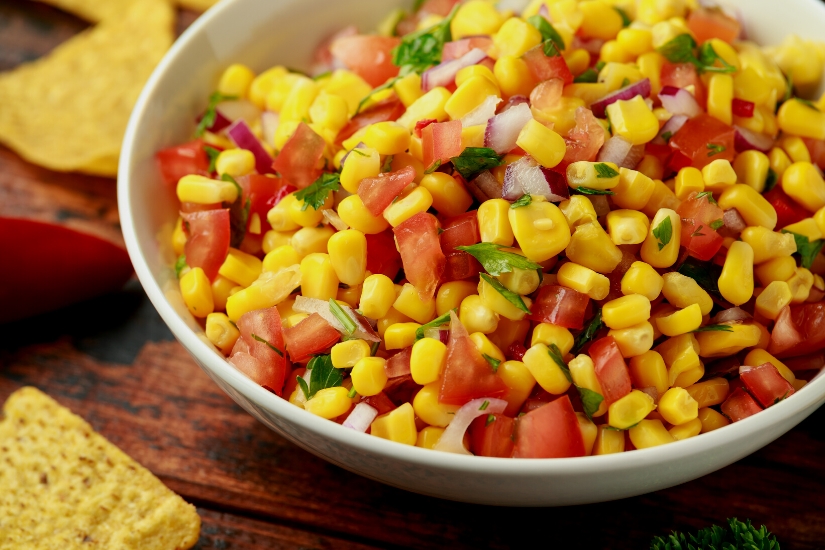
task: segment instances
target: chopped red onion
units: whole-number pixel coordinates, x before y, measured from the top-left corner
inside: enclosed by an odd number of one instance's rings
[[[242,119],[237,119],[227,130],[228,136],[237,147],[249,150],[255,156],[256,168],[259,174],[273,173],[272,165],[273,159],[263,147],[258,139],[252,132],[246,122]]]
[[[472,421],[479,416],[503,413],[507,406],[507,402],[501,399],[493,398],[479,398],[470,401],[464,405],[455,413],[454,417],[434,446],[435,450],[460,454],[470,454],[464,447],[463,442],[465,433]]]
[[[248,125],[252,125],[261,116],[262,112],[255,104],[247,100],[229,100],[218,103],[216,109],[231,123],[243,118]]]
[[[736,208],[727,209],[723,214],[723,220],[726,227],[736,233],[742,232],[747,226],[747,224]]]
[[[448,328],[436,327],[432,327],[424,330],[424,337],[430,338],[438,340],[445,344],[449,343],[449,338],[450,332]]]
[[[446,86],[454,82],[456,74],[460,69],[477,64],[488,56],[482,49],[474,48],[459,58],[441,63],[427,70],[422,74],[421,83],[422,90],[426,92],[440,86]]]
[[[767,153],[773,147],[774,139],[770,136],[763,134],[759,134],[745,128],[738,126],[734,126],[735,131],[734,140],[734,145],[737,152],[741,152],[752,149]]]
[[[213,123],[210,127],[206,128],[206,130],[213,133],[217,133],[230,125],[232,121],[225,116],[216,108],[215,111],[215,119]],[[196,118],[195,122],[199,124],[203,118],[205,113],[203,113]]]
[[[345,427],[361,432],[365,432],[377,416],[379,411],[365,402],[360,402],[355,406],[342,425]]]
[[[733,98],[731,108],[732,106],[732,115],[744,118],[748,118],[752,117],[754,112],[755,106],[754,102],[749,101],[738,98]]]
[[[412,347],[405,348],[388,359],[384,367],[385,373],[388,378],[397,378],[397,377],[409,375],[411,371],[410,363]]]
[[[711,320],[711,324],[721,324],[733,322],[740,322],[751,319],[753,317],[745,311],[738,307],[734,307],[722,311],[716,314]]]
[[[348,334],[344,326],[331,311],[328,301],[298,295],[293,305],[293,310],[297,312],[310,314],[317,313],[334,328],[343,334]],[[351,336],[372,342],[380,342],[380,338],[364,320],[359,316],[347,305],[339,304],[344,312],[351,318],[356,325],[356,329],[352,332]]]
[[[270,144],[274,143],[274,137],[279,124],[279,114],[271,111],[264,111],[261,115],[261,128],[262,138],[264,142]]]
[[[529,97],[522,95],[515,95],[510,97],[500,111],[502,112],[506,111],[511,108],[525,103],[529,104]]]
[[[484,124],[495,115],[497,106],[502,100],[498,97],[494,95],[490,95],[479,105],[461,119],[462,126],[465,127]]]
[[[624,164],[626,158],[630,155],[633,145],[630,141],[617,134],[611,137],[607,140],[599,151],[597,158],[597,162],[611,162],[619,166]]]
[[[644,98],[648,98],[651,92],[651,85],[648,77],[641,80],[630,84],[616,91],[612,92],[591,104],[591,109],[596,117],[601,118],[605,118],[605,108],[609,105],[619,100],[629,100],[638,95]]]
[[[530,156],[526,156],[507,166],[502,189],[502,198],[509,200],[516,200],[524,194],[537,195],[543,196],[552,202],[559,202],[569,198],[569,190],[563,175],[540,166]]]
[[[654,403],[658,403],[659,399],[659,392],[655,386],[650,386],[646,387],[640,388],[640,391],[647,394],[654,400]]]
[[[476,199],[480,202],[495,198],[501,198],[502,186],[495,177],[487,169],[468,183],[469,189]]]
[[[665,86],[660,92],[658,96],[664,108],[673,115],[683,115],[692,118],[704,112],[692,94],[684,89],[671,86]]]
[[[489,120],[485,132],[485,147],[491,148],[498,154],[503,154],[508,152],[515,147],[519,133],[523,128],[533,117],[530,107],[524,102],[498,114]]]
[[[605,40],[597,38],[583,39],[579,35],[574,35],[570,48],[571,51],[575,49],[584,49],[593,56],[598,57],[605,42]]]
[[[670,138],[678,132],[684,125],[687,121],[688,117],[684,115],[673,115],[669,120],[665,122],[659,133],[651,142],[653,145],[667,145]]]

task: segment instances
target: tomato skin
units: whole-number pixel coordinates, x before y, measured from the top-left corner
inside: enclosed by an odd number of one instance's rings
[[[396,406],[383,391],[375,395],[366,397],[362,397],[361,402],[364,402],[373,407],[378,411],[378,415],[383,415],[397,408]]]
[[[183,176],[195,174],[209,177],[209,159],[205,151],[203,140],[199,138],[190,142],[160,150],[156,153],[155,158],[163,180],[168,185],[174,187]]]
[[[798,222],[810,216],[805,208],[797,203],[786,194],[782,189],[780,185],[776,185],[773,189],[763,195],[766,200],[773,206],[777,214],[777,223],[776,227],[780,228]]]
[[[392,98],[380,102],[366,111],[360,113],[352,117],[349,121],[339,132],[336,138],[336,142],[340,144],[359,130],[374,123],[397,120],[405,111],[404,105],[397,98]]]
[[[472,256],[466,252],[459,251],[452,253],[445,254],[445,269],[443,275],[443,282],[447,282],[477,277],[482,268],[481,264]]]
[[[736,422],[764,410],[743,388],[740,387],[733,390],[721,406],[722,411],[731,421]]]
[[[768,362],[746,371],[740,373],[740,378],[749,392],[762,406],[766,408],[794,393],[794,388],[786,379],[782,377],[776,368],[772,363]]]
[[[390,78],[397,76],[399,68],[392,63],[392,51],[400,42],[400,38],[368,35],[355,35],[340,38],[334,41],[330,48],[333,56],[343,62],[345,66],[357,74],[374,88],[383,84]]]
[[[288,328],[283,330],[283,337],[291,362],[301,362],[329,348],[340,340],[340,333],[317,313],[313,313],[293,327]]]
[[[493,44],[493,40],[488,36],[473,36],[445,43],[442,50],[442,62],[457,59],[468,53],[473,49],[477,48],[487,52]]]
[[[250,202],[250,215],[257,213],[261,219],[261,223],[269,227],[265,217],[270,209],[277,204],[287,195],[298,189],[290,184],[285,179],[256,174],[250,174],[236,178],[237,182],[243,190],[243,195],[241,199],[244,203],[248,198]],[[262,227],[262,233],[266,232]]]
[[[700,169],[714,160],[723,159],[733,162],[735,153],[734,144],[734,129],[706,113],[703,113],[687,121],[680,130],[673,135],[669,142],[671,149],[681,152],[691,160],[691,165]],[[717,153],[707,147],[710,144],[718,146],[723,149]]]
[[[394,238],[391,230],[388,229],[380,233],[376,234],[365,235],[367,242],[367,270],[374,274],[382,274],[394,280],[399,270],[402,266],[401,256],[396,248]]]
[[[695,66],[690,63],[672,63],[665,60],[660,75],[661,87],[674,86],[680,88],[686,88],[691,85],[694,86],[694,97],[701,107],[705,108],[706,102],[706,94],[704,85],[700,78]]]
[[[442,251],[447,254],[458,252],[454,247],[461,246],[467,246],[479,243],[481,239],[476,211],[471,211],[442,221],[442,232],[440,235],[440,240]]]
[[[470,441],[470,451],[477,456],[501,457],[506,458],[511,456],[514,448],[513,434],[515,423],[513,418],[500,414],[493,414],[488,416],[481,416],[475,419],[469,427]],[[488,423],[489,416],[494,417],[493,421]]]
[[[825,349],[825,302],[817,302],[786,306],[777,318],[771,337],[771,341],[768,351],[778,357],[793,357],[807,355]],[[779,338],[787,333],[791,334],[790,338],[783,341]],[[796,338],[792,335],[796,331]]]
[[[718,38],[728,43],[732,43],[738,36],[740,32],[740,25],[738,21],[728,16],[721,10],[717,8],[711,8],[699,7],[698,9],[692,10],[686,22],[689,29],[694,36],[699,45],[710,39],[714,38]]]
[[[629,393],[632,388],[630,376],[626,363],[619,350],[614,338],[610,336],[606,336],[595,341],[591,344],[588,352],[594,363],[596,376],[604,393],[604,400],[609,405]]]
[[[722,246],[723,238],[716,230],[712,229],[711,224],[722,221],[724,213],[719,206],[710,202],[708,195],[697,199],[698,193],[694,192],[676,209],[682,221],[681,245],[685,247],[690,255],[700,260],[705,261],[711,260]]]
[[[563,57],[560,55],[549,56],[545,55],[542,43],[527,52],[522,56],[530,71],[534,78],[539,82],[543,82],[553,78],[560,78],[566,86],[573,83],[573,77]]]
[[[548,285],[541,288],[531,308],[532,312],[529,317],[533,321],[555,324],[566,328],[583,329],[586,310],[590,302],[590,298],[586,294],[558,285]]]
[[[188,228],[188,235],[184,250],[187,263],[190,267],[200,267],[211,281],[215,278],[228,253],[231,234],[229,209],[218,209],[180,214]]]
[[[470,338],[466,329],[461,323],[455,313],[451,311],[450,338],[447,348],[447,354],[439,397],[439,402],[447,404],[462,405],[474,399],[484,397],[500,397],[506,394],[509,390],[499,375],[493,372],[491,365],[486,361]]]
[[[566,146],[565,156],[560,166],[565,167],[576,161],[594,161],[605,140],[605,131],[589,108],[579,107],[575,113],[576,126],[571,130],[565,138]]]
[[[438,284],[444,272],[446,260],[440,245],[438,231],[438,220],[432,215],[425,212],[420,212],[396,226],[393,230],[400,254],[406,277],[415,287],[422,300],[428,300],[433,298]]]
[[[821,168],[825,168],[825,140],[817,140],[805,137],[802,139],[809,151],[811,158],[811,162],[815,164]]]
[[[515,431],[515,445],[513,453],[513,458],[555,458],[585,456],[585,450],[582,435],[575,412],[568,397],[564,395],[551,402],[532,410],[518,419]]]
[[[383,173],[374,178],[363,178],[359,185],[357,194],[361,198],[364,205],[374,216],[381,216],[383,212],[401,192],[405,188],[414,180],[416,173],[412,166],[407,166],[394,172]]]
[[[443,164],[450,161],[451,158],[460,155],[462,150],[461,143],[461,135],[462,125],[460,120],[455,120],[446,122],[429,124],[421,130],[422,141],[423,161],[424,166],[429,168],[438,161]]]
[[[276,306],[266,309],[250,311],[241,316],[238,320],[237,325],[243,339],[249,349],[248,354],[261,364],[261,369],[257,371],[255,378],[242,368],[245,373],[249,375],[260,385],[281,396],[286,373],[286,360],[284,354],[283,330],[281,324],[281,318]],[[279,350],[280,354],[261,341],[256,338],[264,340]]]
[[[311,129],[306,123],[301,122],[293,135],[286,143],[281,151],[276,157],[272,165],[273,169],[298,189],[303,189],[315,181],[321,173],[319,162],[326,146],[325,140]]]

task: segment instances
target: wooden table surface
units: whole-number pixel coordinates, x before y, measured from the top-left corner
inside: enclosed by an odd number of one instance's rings
[[[653,535],[700,528],[733,516],[769,526],[785,549],[825,549],[825,408],[818,411],[779,440],[735,464],[700,479],[670,489],[620,501],[564,508],[499,508],[451,502],[413,494],[354,475],[301,450],[257,422],[214,385],[173,338],[135,279],[120,292],[22,321],[0,325],[0,402],[20,386],[35,385],[89,421],[94,428],[158,476],[168,486],[197,507],[204,525],[196,549],[309,548],[509,548],[534,544],[572,548],[645,549]],[[84,23],[22,0],[4,0],[0,8],[0,71],[40,55],[82,27]],[[110,213],[114,207],[114,180],[57,174],[29,165],[8,150],[0,148],[0,201],[20,196],[24,189],[41,189],[94,202],[98,212]],[[38,17],[63,18],[60,28],[70,28],[68,35],[45,31],[29,40],[9,40],[2,30],[35,12]],[[181,26],[192,20],[193,14],[183,12]]]

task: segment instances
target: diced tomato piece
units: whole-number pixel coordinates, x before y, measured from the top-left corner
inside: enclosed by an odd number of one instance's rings
[[[414,180],[416,173],[412,166],[405,166],[397,171],[384,173],[374,178],[363,178],[359,185],[357,194],[361,198],[364,205],[374,216],[381,216],[383,212],[401,192],[405,188]]]
[[[582,161],[594,161],[605,140],[605,131],[590,109],[583,107],[578,107],[574,115],[576,124],[565,138],[566,146],[565,156],[561,164],[565,167],[573,162]]]
[[[284,179],[266,175],[250,174],[236,178],[237,183],[241,186],[244,191],[242,201],[245,202],[248,198],[250,202],[250,215],[257,213],[261,219],[262,223],[266,222],[266,216],[270,209],[277,204],[287,195],[297,190],[297,188],[291,185]]]
[[[273,162],[271,167],[298,189],[302,189],[310,185],[321,173],[319,162],[326,146],[325,140],[315,132],[306,123],[301,122],[293,135],[286,143]]]
[[[204,148],[204,142],[200,138],[193,141],[160,150],[156,153],[155,158],[163,180],[167,185],[175,187],[182,176],[193,174],[205,176],[209,176],[209,159]]]
[[[543,82],[552,78],[559,78],[567,85],[573,83],[573,77],[565,60],[560,54],[549,56],[545,55],[544,49],[544,45],[540,44],[525,53],[522,57],[534,78],[539,82]]]
[[[219,209],[222,207],[222,203],[215,203],[205,204],[190,202],[182,202],[180,205],[180,213],[187,213],[200,212]]]
[[[383,390],[383,391],[391,401],[399,406],[406,402],[412,402],[414,395],[419,391],[422,386],[417,384],[412,378],[411,374],[409,374],[389,379]]]
[[[764,198],[773,206],[777,214],[777,223],[776,227],[780,228],[798,222],[810,216],[805,208],[797,203],[784,192],[780,185],[776,185],[773,189],[764,194]]]
[[[819,353],[792,358],[784,361],[784,364],[795,373],[802,371],[809,371],[813,370],[817,371],[825,367],[825,353]]]
[[[753,116],[755,105],[753,102],[737,98],[732,99],[732,115],[744,118],[749,118]]]
[[[459,320],[455,313],[451,312],[450,339],[447,348],[447,354],[439,397],[441,403],[457,405],[462,405],[473,399],[483,397],[501,397],[509,391],[507,387],[499,375],[493,371],[490,365],[469,337],[467,330]]]
[[[688,28],[694,36],[697,42],[701,44],[713,38],[718,38],[728,43],[732,43],[739,36],[740,30],[740,25],[737,20],[725,14],[721,9],[716,7],[708,8],[700,6],[696,9],[691,11],[687,21]]]
[[[694,86],[694,97],[701,107],[705,108],[706,100],[705,88],[694,65],[690,63],[680,63],[676,64],[666,61],[663,65],[660,75],[661,87],[674,86],[680,88],[686,88],[689,86]]]
[[[357,35],[340,38],[334,41],[330,48],[333,56],[339,60],[348,68],[357,74],[373,87],[377,87],[383,84],[390,78],[397,76],[399,68],[392,63],[392,51],[400,42],[400,38],[372,35]]]
[[[725,401],[721,406],[722,411],[731,421],[736,422],[764,410],[743,388],[739,387],[732,391]]]
[[[366,235],[367,245],[367,270],[374,274],[382,274],[394,280],[398,272],[402,265],[401,257],[396,247],[392,232],[389,229],[377,234]]]
[[[446,17],[457,3],[460,0],[426,0],[421,6],[418,13],[426,15],[438,15]]]
[[[438,123],[437,119],[424,119],[417,121],[414,130],[414,132],[417,137],[421,137],[423,129],[431,124]]]
[[[411,371],[410,363],[411,357],[412,347],[410,346],[396,353],[388,359],[384,367],[385,373],[389,379],[396,378],[396,377],[409,375]]]
[[[283,336],[290,359],[294,362],[301,362],[316,354],[322,353],[340,340],[340,333],[317,313],[313,313],[293,327],[284,329]]]
[[[469,246],[480,242],[481,238],[478,223],[478,219],[476,211],[471,211],[442,221],[442,231],[440,235],[440,240],[442,251],[446,254],[457,252],[454,247],[461,246]]]
[[[515,431],[515,445],[513,457],[520,458],[554,458],[584,456],[585,450],[581,432],[576,414],[568,397],[564,395],[559,398],[527,413],[518,419]]]
[[[383,415],[397,408],[395,405],[383,391],[375,395],[366,397],[362,397],[361,401],[366,403],[373,407],[378,411],[378,415]]]
[[[437,286],[445,268],[445,257],[440,246],[438,231],[438,220],[432,215],[425,212],[420,212],[398,225],[393,230],[400,254],[406,277],[415,287],[422,300],[429,300],[433,297]]]
[[[582,329],[584,321],[586,309],[591,299],[587,295],[560,285],[547,285],[541,288],[531,308],[532,312],[529,318],[534,321],[554,324],[565,328]]]
[[[623,296],[621,289],[621,282],[624,276],[634,262],[639,259],[631,251],[623,247],[622,252],[622,258],[614,270],[607,275],[610,282],[610,289],[608,295],[601,302],[603,303]],[[589,317],[589,311],[585,317]]]
[[[817,140],[810,138],[802,138],[809,151],[811,158],[811,162],[815,164],[821,168],[825,169],[825,140]]]
[[[460,155],[462,150],[461,143],[461,135],[462,125],[460,120],[456,120],[447,122],[430,124],[424,127],[421,132],[422,142],[423,163],[425,167],[432,167],[437,161],[443,164],[450,161],[451,158]]]
[[[732,162],[735,154],[734,143],[734,129],[708,114],[704,113],[687,121],[680,130],[675,133],[669,142],[671,148],[682,153],[691,159],[691,165],[699,169],[715,160],[724,159]]]
[[[445,269],[443,275],[443,281],[447,282],[466,279],[477,276],[482,268],[481,264],[472,256],[466,252],[459,251],[445,255]]]
[[[507,347],[505,351],[505,357],[509,360],[521,361],[523,358],[527,350],[523,344],[518,342],[514,342]]]
[[[353,25],[349,25],[331,35],[318,44],[313,55],[313,64],[311,68],[312,74],[317,74],[335,69],[333,56],[330,50],[331,45],[337,40],[349,36],[357,35],[358,31],[357,27]]]
[[[787,397],[794,393],[794,387],[783,377],[772,363],[768,362],[746,371],[740,373],[740,377],[748,391],[762,406],[766,408]]]
[[[588,352],[594,363],[596,376],[604,393],[604,400],[609,405],[629,393],[632,389],[630,375],[625,361],[620,352],[613,336],[607,336],[594,341],[591,345]]]
[[[778,357],[792,357],[812,354],[825,348],[825,302],[817,302],[787,306],[782,310],[776,320],[771,336],[771,340],[768,351]]]
[[[685,247],[690,255],[702,261],[708,261],[712,259],[722,246],[723,237],[716,230],[712,228],[712,224],[721,225],[723,221],[723,211],[718,205],[710,202],[710,196],[707,195],[697,198],[698,193],[693,192],[680,205],[676,210],[682,221],[681,245]]]
[[[442,62],[457,59],[468,53],[473,49],[477,48],[487,52],[493,44],[492,38],[485,35],[479,35],[465,38],[445,43],[442,50]]]
[[[255,370],[255,377],[239,366],[243,371],[259,384],[279,395],[282,395],[286,370],[286,362],[284,349],[283,332],[280,315],[276,307],[266,309],[250,311],[240,317],[236,323],[249,350],[248,354],[260,363],[260,368]]]
[[[493,414],[486,416],[482,415],[476,418],[469,427],[470,441],[470,450],[474,455],[506,458],[511,456],[514,448],[513,433],[515,422],[513,418],[500,414]]]
[[[187,263],[190,267],[200,267],[211,281],[215,278],[228,253],[231,235],[229,209],[217,209],[205,211],[188,213],[181,213],[188,235],[184,250]]]
[[[692,165],[692,159],[680,151],[673,151],[667,160],[667,164],[668,168],[674,172],[677,172],[683,168],[687,167]]]
[[[379,122],[394,121],[398,119],[406,110],[403,104],[397,98],[392,97],[377,104],[368,110],[360,113],[352,117],[348,123],[341,129],[336,137],[336,142],[339,144],[354,134],[359,130],[365,127]]]

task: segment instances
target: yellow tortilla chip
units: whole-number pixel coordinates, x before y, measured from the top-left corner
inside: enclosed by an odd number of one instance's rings
[[[157,478],[93,430],[89,424],[35,388],[25,387],[12,394],[4,405],[5,418],[0,423],[0,514],[0,549],[36,548],[40,550],[64,550],[96,548],[163,550],[191,548],[198,540],[201,522],[194,507],[164,486]]]
[[[69,13],[73,14],[92,23],[96,23],[105,19],[121,17],[123,13],[141,0],[38,0],[44,3],[49,4]]]
[[[133,0],[128,10],[103,20],[94,27],[66,41],[45,57],[0,76],[0,140],[27,160],[57,171],[77,171],[106,176],[116,176],[120,145],[131,110],[145,82],[173,41],[174,9],[164,0]],[[88,17],[105,15],[102,7],[97,14],[86,13]],[[109,1],[97,1],[93,5],[109,5]]]

